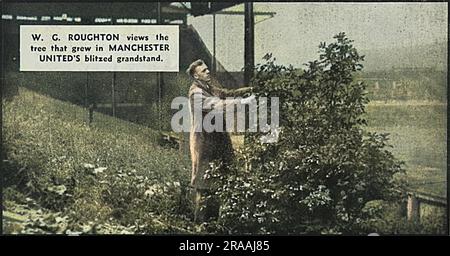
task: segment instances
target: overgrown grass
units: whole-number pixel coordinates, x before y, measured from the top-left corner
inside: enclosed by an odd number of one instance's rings
[[[406,163],[407,177],[412,189],[442,196],[446,196],[447,187],[446,182],[447,178],[446,175],[447,169],[446,160],[447,156],[446,131],[447,127],[446,112],[447,106],[442,104],[436,105],[425,105],[405,104],[394,105],[369,105],[367,109],[368,131],[377,132],[389,133],[390,143],[393,147],[391,149],[395,156]]]
[[[86,123],[86,112],[83,108],[34,93],[26,89],[20,88],[20,94],[3,105],[3,147],[5,156],[4,169],[6,190],[4,199],[26,204],[30,202],[40,207],[68,217],[70,224],[61,232],[86,231],[82,226],[95,223],[128,227],[134,232],[152,233],[189,231],[189,222],[184,222],[191,216],[187,187],[190,174],[188,157],[175,150],[161,147],[157,144],[158,133],[145,127],[97,113],[94,122],[90,127]]]
[[[372,132],[389,133],[390,142],[392,146],[391,150],[396,157],[405,162],[406,177],[410,191],[425,192],[443,197],[447,196],[447,137],[447,105],[442,103],[435,104],[428,102],[428,104],[417,104],[417,102],[396,102],[396,104],[369,104],[367,110],[368,130]],[[421,222],[410,223],[404,218],[398,217],[406,214],[406,200],[399,205],[395,206],[383,205],[382,215],[369,226],[379,232],[391,234],[444,234],[448,220],[446,216],[446,209],[422,204],[421,209]]]

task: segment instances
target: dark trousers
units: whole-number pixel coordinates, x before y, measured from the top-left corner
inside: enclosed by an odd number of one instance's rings
[[[199,224],[205,222],[206,222],[218,219],[220,205],[218,200],[214,194],[214,193],[207,189],[199,189],[195,189],[194,201],[195,205],[194,214],[194,222]]]

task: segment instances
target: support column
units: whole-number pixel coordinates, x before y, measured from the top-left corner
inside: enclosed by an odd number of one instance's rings
[[[158,104],[159,128],[161,131],[162,127],[162,107],[163,87],[163,75],[161,72],[157,72],[156,80],[158,89]],[[161,2],[157,2],[157,23],[158,25],[162,25],[163,23],[162,13],[162,9]]]
[[[113,71],[112,75],[111,88],[111,98],[112,116],[115,117],[116,117],[116,71]],[[111,19],[110,24],[113,25],[115,24],[115,22],[114,18],[111,17]]]
[[[213,74],[216,74],[217,70],[216,53],[216,15],[214,12],[213,17],[213,50],[212,65],[212,70]]]
[[[253,75],[254,61],[254,21],[253,2],[246,2],[245,5],[245,22],[244,20],[245,26],[245,31],[244,38],[245,44],[244,55],[244,85],[248,86]]]
[[[112,78],[112,89],[111,87],[112,93],[112,116],[115,117],[116,117],[116,73],[114,70]]]

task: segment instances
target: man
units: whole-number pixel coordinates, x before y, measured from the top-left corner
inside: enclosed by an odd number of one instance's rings
[[[235,90],[226,90],[212,85],[211,81],[210,72],[203,60],[197,60],[192,63],[186,71],[194,80],[189,92],[189,101],[191,117],[190,140],[190,148],[192,164],[192,170],[191,185],[195,190],[195,211],[194,222],[201,223],[217,217],[219,212],[219,205],[212,195],[211,186],[205,177],[205,173],[208,168],[211,161],[216,160],[222,161],[225,165],[232,159],[234,154],[229,134],[225,131],[221,132],[214,131],[210,132],[205,131],[203,124],[203,117],[211,111],[223,111],[231,104],[247,104],[255,98],[253,95],[243,99],[223,99],[226,97],[236,96],[251,91],[251,88],[243,88]],[[195,111],[201,112],[200,116],[195,115]]]

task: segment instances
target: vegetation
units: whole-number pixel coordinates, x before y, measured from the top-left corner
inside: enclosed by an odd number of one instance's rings
[[[174,150],[160,147],[156,143],[159,135],[150,129],[111,117],[98,114],[92,126],[87,126],[85,120],[85,110],[79,107],[43,96],[22,88],[20,94],[11,101],[4,104],[3,113],[4,127],[3,131],[4,169],[6,211],[24,207],[42,211],[41,214],[21,228],[9,232],[56,232],[60,233],[129,231],[134,233],[189,232],[189,226],[177,223],[190,216],[189,198],[187,188],[189,177],[189,159]],[[102,227],[111,227],[103,231]]]
[[[367,224],[378,217],[379,211],[370,210],[370,203],[376,200],[391,202],[399,202],[404,182],[399,178],[404,172],[401,161],[397,160],[389,149],[387,134],[367,132],[366,121],[364,117],[365,107],[368,102],[364,84],[354,82],[354,74],[363,67],[360,63],[363,59],[352,45],[352,41],[342,33],[335,37],[336,42],[327,45],[323,42],[320,46],[320,59],[309,63],[303,72],[275,64],[273,59],[268,58],[268,63],[259,67],[253,83],[260,96],[277,96],[281,99],[280,114],[280,133],[279,142],[272,144],[261,144],[259,140],[262,134],[247,134],[239,161],[231,172],[220,167],[218,162],[209,172],[211,179],[215,180],[222,207],[221,218],[216,225],[219,232],[236,233],[288,234],[311,233],[329,234],[334,233],[357,234],[369,232],[375,228]],[[240,169],[245,165],[245,171]]]
[[[263,145],[258,142],[259,134],[247,134],[236,164],[227,174],[213,168],[209,174],[216,179],[222,203],[221,216],[218,222],[199,227],[192,225],[192,206],[188,183],[190,176],[190,162],[187,154],[160,145],[160,133],[147,127],[167,129],[171,115],[169,106],[171,98],[186,94],[189,82],[185,75],[165,76],[167,88],[162,104],[163,110],[160,118],[157,104],[148,105],[148,112],[142,113],[146,122],[144,126],[114,118],[95,112],[94,121],[90,126],[86,124],[87,112],[84,108],[21,88],[19,94],[3,103],[3,133],[4,221],[6,233],[58,233],[69,234],[92,233],[180,233],[212,232],[219,233],[291,233],[302,234],[359,233],[379,232],[383,234],[414,233],[444,233],[445,210],[422,206],[423,220],[419,223],[406,222],[404,197],[399,198],[396,190],[405,178],[422,191],[445,195],[446,183],[426,185],[421,183],[445,180],[446,168],[445,161],[446,105],[387,105],[367,104],[371,91],[366,96],[364,84],[357,83],[361,58],[343,34],[336,36],[337,41],[329,45],[321,44],[321,59],[309,63],[306,69],[301,71],[276,65],[273,59],[267,57],[268,63],[258,67],[254,83],[260,95],[272,95],[283,96],[280,140],[278,144]],[[39,85],[44,94],[60,97],[74,95],[80,96],[70,101],[83,105],[84,88],[75,88],[71,91],[58,90],[59,86],[56,82],[48,87]],[[156,92],[143,86],[143,91],[136,92],[139,103],[142,97],[152,98]],[[103,84],[99,90],[106,95],[110,85]],[[129,113],[118,112],[120,118]],[[77,79],[85,79],[80,74]]]
[[[412,189],[445,197],[447,192],[446,180],[447,166],[446,161],[447,155],[446,134],[447,125],[446,116],[447,108],[446,104],[434,105],[416,105],[412,102],[410,103],[401,103],[396,105],[376,104],[369,104],[367,110],[366,116],[368,121],[368,131],[375,132],[389,133],[390,142],[393,146],[390,150],[396,157],[405,162],[405,168],[407,171],[408,186]]]

